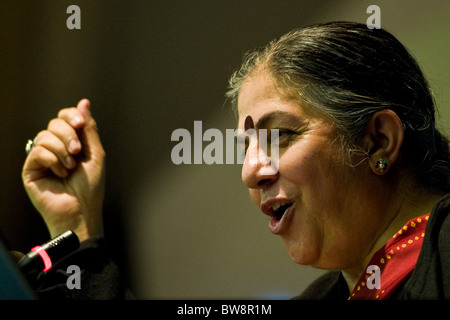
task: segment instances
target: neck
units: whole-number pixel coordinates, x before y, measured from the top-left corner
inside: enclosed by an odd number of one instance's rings
[[[423,196],[425,195],[414,197],[414,199],[421,199],[419,200],[410,200],[403,198],[399,201],[399,205],[396,206],[397,208],[390,221],[381,233],[371,247],[367,255],[361,260],[359,264],[342,270],[342,273],[347,283],[350,292],[351,292],[359,279],[364,272],[371,258],[381,247],[385,245],[392,236],[397,232],[410,220],[424,214],[430,213],[434,205],[442,196],[441,194],[432,194],[434,195]]]

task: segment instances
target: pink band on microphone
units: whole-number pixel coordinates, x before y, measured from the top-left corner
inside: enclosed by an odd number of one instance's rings
[[[34,251],[39,254],[39,255],[42,259],[44,263],[44,267],[43,271],[45,272],[52,268],[52,263],[51,259],[45,249],[44,249],[40,246],[36,246],[32,248],[31,251]]]

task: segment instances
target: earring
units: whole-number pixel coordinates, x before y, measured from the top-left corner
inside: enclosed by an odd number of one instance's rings
[[[381,159],[378,160],[375,165],[375,169],[378,173],[382,173],[386,170],[387,166],[387,164],[386,160],[385,160],[381,158]]]

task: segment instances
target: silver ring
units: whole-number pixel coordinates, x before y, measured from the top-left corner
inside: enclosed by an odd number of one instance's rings
[[[29,139],[27,142],[26,146],[25,147],[25,151],[27,155],[28,155],[30,151],[31,151],[34,146],[35,143],[34,140]]]

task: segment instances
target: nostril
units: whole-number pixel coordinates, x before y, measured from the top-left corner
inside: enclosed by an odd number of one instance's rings
[[[263,179],[257,182],[258,186],[258,187],[262,187],[271,183],[272,179]]]

